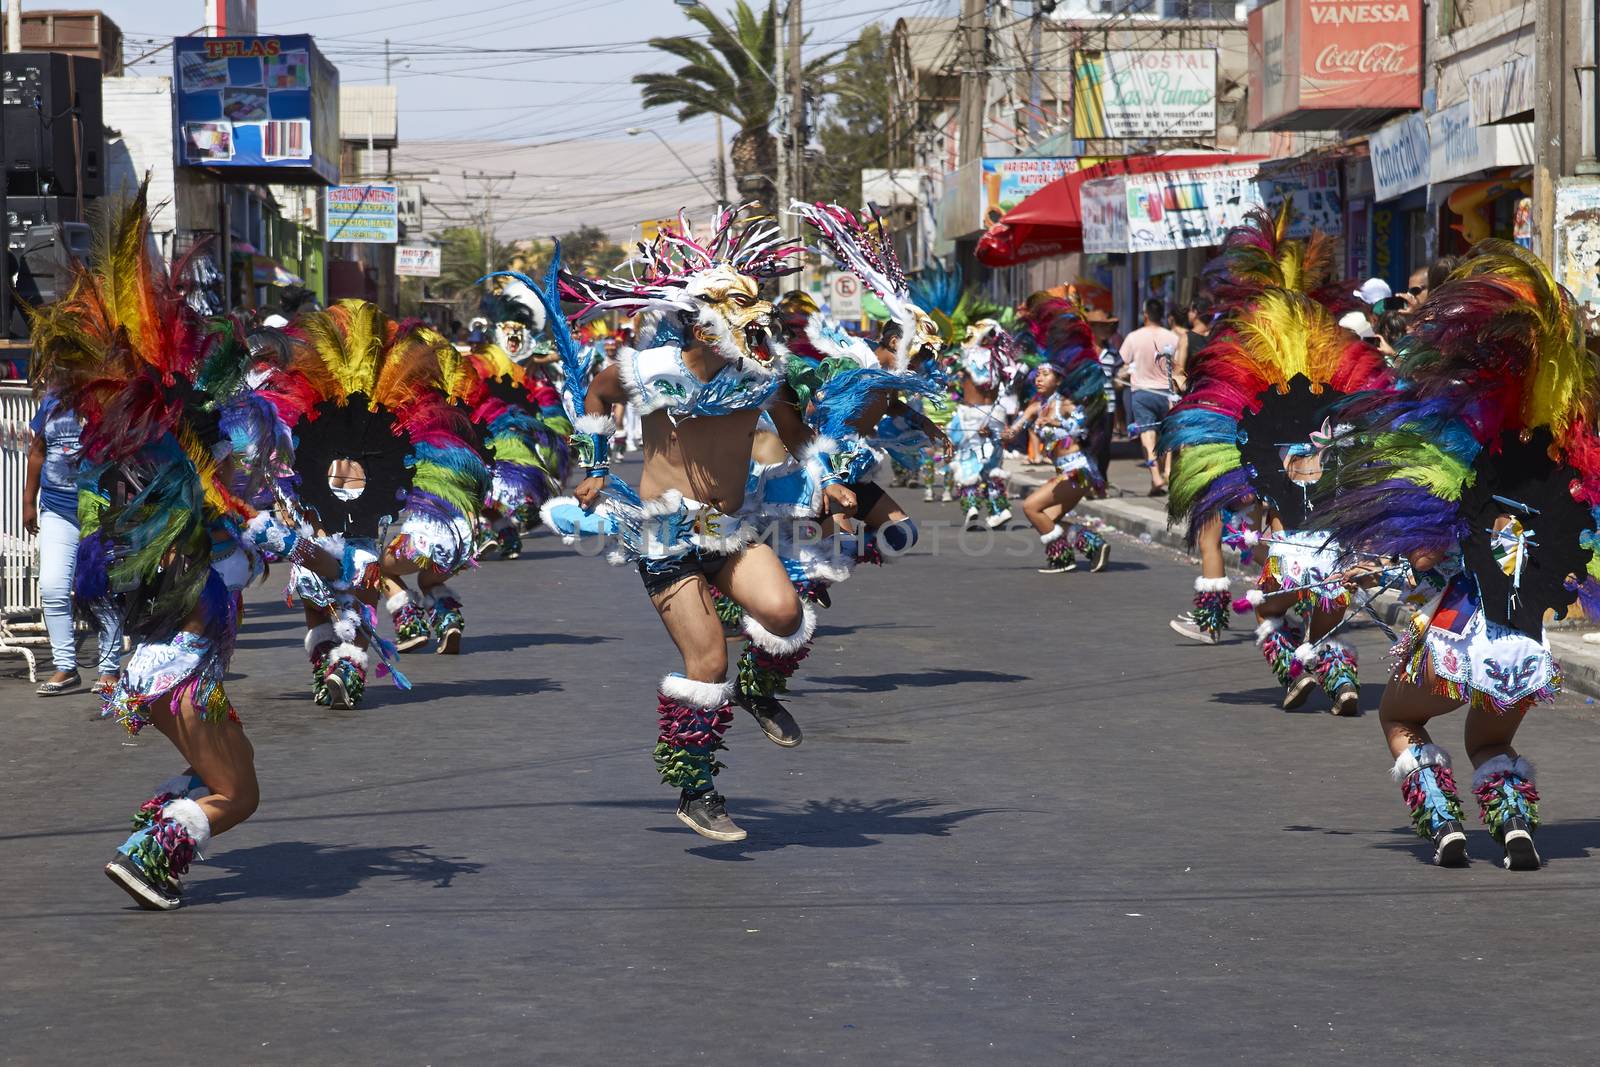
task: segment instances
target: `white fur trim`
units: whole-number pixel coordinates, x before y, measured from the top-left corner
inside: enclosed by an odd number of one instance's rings
[[[1255,629],[1255,642],[1260,647],[1274,632],[1282,630],[1284,626],[1284,620],[1280,618],[1268,618],[1261,621]]]
[[[802,620],[800,626],[793,634],[786,636],[775,635],[763,627],[752,615],[746,614],[744,620],[744,629],[753,644],[772,655],[789,655],[799,651],[811,640],[815,627],[816,618],[814,608],[809,604],[802,603]]]
[[[1489,760],[1475,770],[1473,778],[1473,788],[1475,792],[1488,778],[1497,773],[1507,773],[1512,774],[1530,783],[1535,781],[1534,768],[1525,757],[1511,757],[1501,753]]]
[[[1050,531],[1039,535],[1041,543],[1045,545],[1049,545],[1060,539],[1066,532],[1065,528],[1057,526]]]
[[[1252,588],[1246,592],[1245,599],[1251,606],[1258,607],[1263,603],[1266,598],[1263,591],[1256,588]]]
[[[436,604],[439,597],[447,597],[461,603],[463,599],[446,584],[439,584],[423,595],[424,604],[431,607]]]
[[[1196,592],[1228,592],[1231,587],[1231,581],[1228,577],[1208,578],[1202,576],[1195,579],[1194,588]]]
[[[1411,746],[1398,756],[1391,770],[1391,778],[1399,784],[1421,767],[1440,767],[1446,769],[1451,769],[1451,761],[1448,753],[1434,744],[1429,744],[1421,746],[1419,754],[1414,754]]]
[[[183,827],[192,838],[197,852],[210,839],[211,831],[208,817],[193,799],[182,798],[170,802],[162,808],[162,814]]]
[[[386,611],[392,614],[409,604],[413,603],[409,589],[405,589],[384,600],[384,606]]]
[[[589,433],[598,436],[616,436],[618,429],[613,417],[606,415],[584,414],[573,421],[573,428],[575,433]]]
[[[1312,666],[1322,655],[1322,644],[1317,642],[1306,642],[1297,647],[1294,654],[1296,660],[1305,666]]]
[[[861,368],[870,368],[878,365],[876,353],[868,343],[861,339],[854,339],[855,343],[840,344],[824,331],[824,327],[833,320],[819,310],[806,317],[805,335],[814,347],[831,357],[848,357],[855,360]]]
[[[567,496],[557,496],[549,499],[540,507],[540,520],[542,525],[560,536],[564,544],[570,545],[576,544],[580,538],[578,534],[565,532],[559,529],[552,519],[552,509],[559,506],[566,506],[579,507],[578,502],[575,497]]]
[[[841,448],[840,443],[835,439],[829,436],[819,434],[811,439],[803,448],[798,459],[804,464],[820,463],[823,454],[836,452]]]
[[[342,608],[336,612],[333,627],[334,633],[340,641],[348,643],[354,641],[359,629],[361,618],[355,611]]]
[[[322,623],[306,632],[305,647],[308,655],[314,652],[319,645],[326,643],[332,643],[336,641],[336,637],[333,625],[329,623]]]
[[[331,659],[344,660],[358,664],[364,669],[370,667],[371,659],[368,651],[350,642],[338,644],[330,653]]]
[[[684,500],[681,491],[674,489],[667,489],[658,497],[642,502],[638,509],[640,515],[645,518],[650,518],[677,513],[683,508]]]
[[[659,690],[662,695],[683,704],[700,709],[709,710],[719,708],[731,702],[735,685],[731,682],[709,682],[693,680],[679,674],[669,674],[662,679]]]

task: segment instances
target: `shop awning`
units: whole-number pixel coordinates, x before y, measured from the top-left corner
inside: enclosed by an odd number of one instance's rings
[[[1221,153],[1166,153],[1109,160],[1067,175],[1042,188],[1012,209],[980,239],[976,248],[977,260],[990,267],[1010,266],[1035,259],[1081,251],[1083,241],[1080,190],[1085,181],[1112,176],[1197,168],[1223,163],[1249,162],[1263,157]]]

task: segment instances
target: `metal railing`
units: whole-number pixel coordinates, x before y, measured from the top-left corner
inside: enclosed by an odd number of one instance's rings
[[[25,480],[27,455],[32,435],[28,426],[39,405],[27,383],[15,381],[0,382],[0,652],[22,656],[27,662],[30,679],[37,681],[33,648],[47,646],[40,609],[36,540],[24,530],[22,520],[22,488]]]

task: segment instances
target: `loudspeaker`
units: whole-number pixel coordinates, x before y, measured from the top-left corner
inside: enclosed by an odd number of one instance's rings
[[[20,244],[9,250],[11,263],[16,267],[15,299],[25,304],[42,305],[51,303],[63,295],[71,279],[70,266],[73,261],[89,262],[92,242],[91,226],[80,222],[69,221],[34,225],[26,229]],[[12,337],[26,338],[28,334],[25,318],[17,308],[9,332]]]
[[[68,222],[82,222],[77,213],[77,201],[75,197],[35,196],[10,196],[5,199],[9,248],[14,252],[22,249],[27,241],[29,230],[35,227]],[[90,207],[86,201],[85,208]]]
[[[0,122],[3,126],[6,180],[8,195],[77,195],[81,191],[86,198],[103,194],[105,149],[102,121],[101,66],[98,59],[48,52],[0,54]]]

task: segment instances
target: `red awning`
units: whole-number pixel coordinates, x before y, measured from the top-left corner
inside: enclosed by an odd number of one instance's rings
[[[1081,186],[1089,180],[1125,174],[1194,169],[1218,164],[1256,161],[1264,156],[1217,153],[1143,155],[1109,160],[1061,177],[1026,198],[986,232],[976,246],[976,258],[989,267],[1009,266],[1035,259],[1082,251]]]

